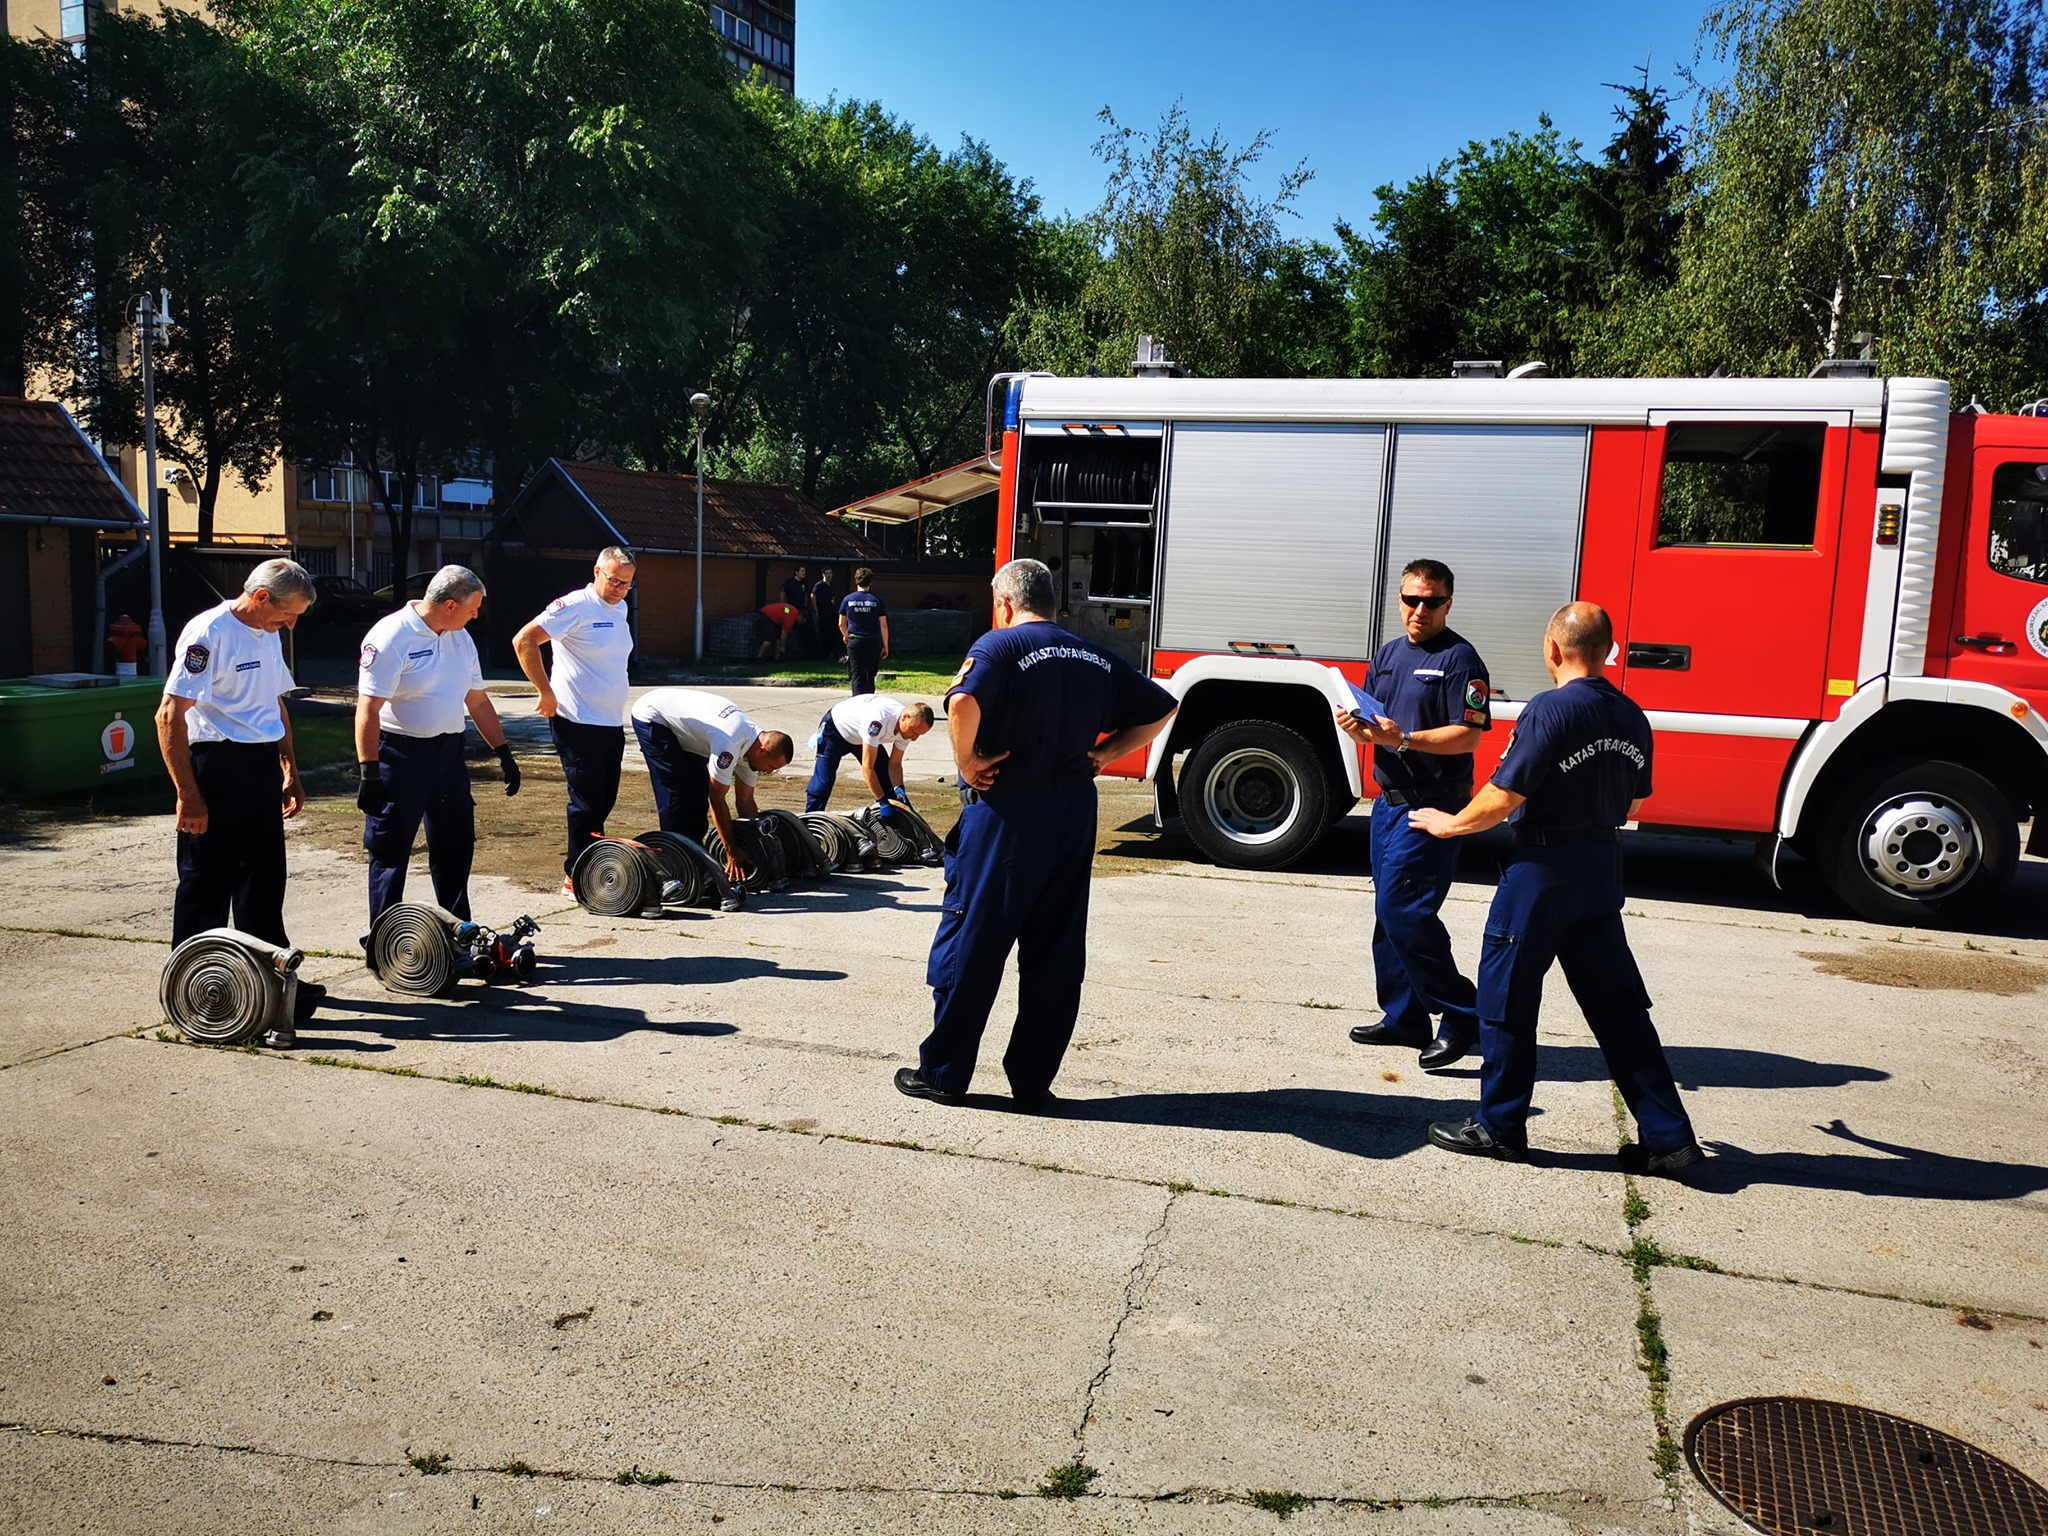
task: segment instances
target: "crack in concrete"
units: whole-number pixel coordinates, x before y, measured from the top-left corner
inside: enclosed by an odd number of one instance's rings
[[[401,1477],[422,1476],[410,1460],[353,1458],[245,1444],[186,1439],[135,1432],[87,1429],[74,1426],[0,1422],[0,1433],[85,1443],[246,1456],[349,1470],[391,1473]],[[675,1496],[697,1489],[736,1493],[797,1494],[858,1497],[907,1495],[999,1501],[1044,1498],[1034,1491],[958,1485],[757,1481],[680,1476],[665,1484],[648,1484]],[[1374,1511],[1413,1508],[1544,1509],[1566,1504],[1629,1508],[1641,1503],[1575,1488],[1498,1494],[1367,1495],[1302,1493],[1311,1504]],[[440,1476],[493,1477],[513,1482],[617,1485],[619,1473],[577,1468],[532,1468],[522,1462],[488,1466],[450,1463]],[[1082,1497],[1095,1501],[1140,1504],[1250,1504],[1245,1491],[1202,1485],[1190,1485],[1157,1493],[1127,1493],[1091,1490]]]
[[[136,1036],[149,1025],[133,1026],[91,1039],[58,1046],[37,1052],[13,1062],[0,1063],[0,1072],[35,1064],[113,1040]]]
[[[1142,1308],[1146,1292],[1159,1275],[1164,1263],[1160,1253],[1172,1213],[1184,1190],[1176,1187],[1170,1189],[1159,1220],[1144,1240],[1139,1256],[1125,1282],[1122,1309],[1109,1335],[1103,1362],[1086,1387],[1080,1417],[1073,1433],[1076,1463],[1085,1460],[1087,1428],[1094,1421],[1096,1398],[1112,1372],[1122,1331],[1135,1313]]]

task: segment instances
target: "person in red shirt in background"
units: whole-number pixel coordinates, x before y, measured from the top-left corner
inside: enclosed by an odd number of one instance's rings
[[[762,607],[758,612],[771,628],[772,632],[763,640],[757,653],[757,659],[767,658],[772,654],[774,659],[781,660],[785,656],[789,637],[802,616],[801,611],[786,601],[777,600]]]

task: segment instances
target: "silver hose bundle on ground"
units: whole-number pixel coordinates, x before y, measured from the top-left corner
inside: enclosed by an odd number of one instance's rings
[[[737,856],[745,877],[745,889],[752,892],[779,891],[786,887],[788,878],[779,841],[766,834],[756,820],[742,817],[733,822]],[[704,843],[707,852],[723,864],[726,853],[725,843],[715,827],[707,832]]]
[[[661,907],[663,887],[669,877],[655,853],[640,842],[616,838],[594,839],[577,858],[570,878],[578,901],[586,910],[602,916],[657,915]]]
[[[174,949],[160,981],[160,1002],[165,1018],[189,1040],[213,1045],[239,1045],[256,1039],[269,1030],[290,1028],[295,1018],[301,950],[282,948],[231,928],[214,928],[191,937]]]
[[[381,913],[364,943],[367,965],[389,990],[423,996],[443,996],[452,990],[460,972],[461,953],[454,934],[463,921],[435,905],[399,902]]]
[[[665,905],[717,907],[728,911],[741,909],[741,893],[731,886],[721,861],[714,859],[701,845],[679,834],[657,830],[644,833],[634,840],[655,856],[666,877],[662,898]]]

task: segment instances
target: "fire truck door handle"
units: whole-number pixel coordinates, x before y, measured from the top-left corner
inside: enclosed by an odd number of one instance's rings
[[[1954,637],[1953,643],[1959,646],[1981,650],[1993,655],[2013,655],[2016,649],[2013,643],[1997,635],[1959,635]]]
[[[1684,671],[1690,668],[1690,645],[1632,642],[1627,646],[1626,661],[1629,667],[1650,670]]]

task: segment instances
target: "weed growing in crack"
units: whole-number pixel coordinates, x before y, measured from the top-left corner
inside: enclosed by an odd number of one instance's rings
[[[1667,1346],[1652,1291],[1651,1276],[1654,1268],[1674,1263],[1653,1240],[1643,1236],[1637,1230],[1651,1211],[1632,1178],[1626,1180],[1625,1214],[1631,1230],[1632,1244],[1627,1256],[1638,1294],[1638,1316],[1636,1322],[1639,1350],[1638,1366],[1646,1376],[1656,1438],[1652,1453],[1653,1464],[1660,1479],[1671,1489],[1680,1463],[1680,1449],[1668,1426],[1669,1371]]]
[[[1247,1490],[1246,1499],[1251,1505],[1274,1514],[1283,1521],[1299,1510],[1309,1507],[1313,1500],[1294,1491],[1262,1490]]]
[[[1184,1194],[1192,1191],[1194,1187],[1192,1183],[1174,1180],[1169,1180],[1165,1186],[1172,1194]]]
[[[506,1475],[531,1478],[539,1475],[539,1470],[523,1460],[515,1459],[492,1469],[497,1472]]]
[[[995,1497],[1000,1500],[1013,1500],[1019,1497],[1017,1490],[1004,1488],[996,1491]]]
[[[501,1082],[486,1075],[456,1075],[444,1080],[463,1086],[497,1089],[517,1093],[551,1096],[552,1090],[545,1087],[515,1082]]]
[[[635,1463],[631,1468],[621,1470],[612,1480],[616,1484],[623,1486],[661,1486],[675,1481],[671,1475],[660,1471],[644,1471]]]
[[[1037,1490],[1040,1496],[1051,1499],[1074,1500],[1085,1494],[1090,1483],[1100,1475],[1099,1471],[1078,1458],[1072,1462],[1056,1466]]]
[[[446,1453],[439,1452],[411,1454],[408,1447],[407,1460],[412,1467],[424,1476],[443,1475],[452,1469],[452,1457]]]
[[[1651,1206],[1631,1180],[1626,1187],[1623,1211],[1625,1224],[1632,1229],[1639,1227],[1652,1215]]]

